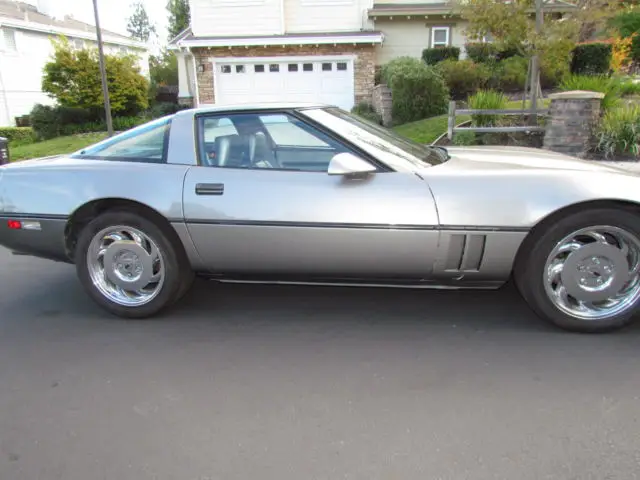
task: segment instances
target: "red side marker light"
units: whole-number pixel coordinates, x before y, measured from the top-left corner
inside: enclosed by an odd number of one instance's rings
[[[22,225],[20,221],[16,220],[8,220],[7,223],[8,228],[11,229],[21,229],[22,227]]]

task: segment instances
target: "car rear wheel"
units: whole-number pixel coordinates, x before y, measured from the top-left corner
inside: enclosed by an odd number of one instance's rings
[[[628,211],[613,209],[599,209],[574,214],[564,218],[548,228],[536,232],[528,244],[530,248],[522,257],[514,272],[515,283],[524,298],[537,314],[565,330],[589,333],[607,332],[619,329],[630,323],[635,309],[640,303],[640,218]]]
[[[127,318],[143,318],[152,316],[179,299],[190,286],[193,275],[189,265],[181,258],[179,246],[174,244],[168,231],[136,213],[128,211],[109,211],[92,220],[80,233],[77,244],[75,261],[78,275],[86,291],[95,302],[110,313]]]

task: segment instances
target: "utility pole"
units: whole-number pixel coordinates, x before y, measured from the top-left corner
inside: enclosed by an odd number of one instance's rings
[[[531,78],[530,82],[531,100],[531,117],[530,121],[532,125],[537,125],[537,115],[535,114],[537,109],[537,100],[539,88],[540,72],[540,59],[537,51],[535,51],[531,63]],[[543,0],[536,0],[535,7],[536,21],[535,26],[536,36],[539,36],[542,30],[544,17],[543,16]],[[534,48],[538,49],[537,40],[536,38],[536,44]]]
[[[94,11],[96,28],[99,57],[104,102],[108,135],[110,138],[113,134],[113,127],[107,79],[101,31],[99,20],[99,15],[98,11],[97,0],[93,0]]]

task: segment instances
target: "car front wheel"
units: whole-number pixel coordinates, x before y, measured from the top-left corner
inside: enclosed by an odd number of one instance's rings
[[[77,241],[75,262],[79,278],[90,297],[100,306],[111,313],[124,318],[145,318],[155,314],[178,299],[183,293],[192,273],[179,254],[179,248],[171,239],[170,232],[138,214],[130,211],[109,211],[92,220],[81,232]]]
[[[599,209],[582,212],[565,217],[548,228],[538,231],[529,243],[529,251],[525,252],[514,272],[515,282],[523,297],[537,314],[563,329],[576,332],[595,333],[617,330],[630,323],[635,309],[640,302],[640,219],[632,212],[616,209]]]

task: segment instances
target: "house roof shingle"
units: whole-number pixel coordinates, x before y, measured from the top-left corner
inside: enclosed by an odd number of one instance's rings
[[[402,15],[447,14],[455,13],[455,6],[452,2],[444,1],[436,3],[429,2],[419,3],[378,3],[374,2],[373,7],[368,12],[371,17],[379,16]],[[569,11],[578,7],[566,0],[544,0],[544,9],[550,11]]]
[[[96,34],[96,27],[92,25],[67,16],[63,19],[57,19],[44,14],[38,11],[36,7],[30,4],[18,1],[6,0],[0,0],[0,17],[8,18],[21,21],[29,22],[40,25],[55,28],[73,30],[86,34]],[[114,39],[119,39],[130,42],[136,39],[101,28],[102,33]]]

